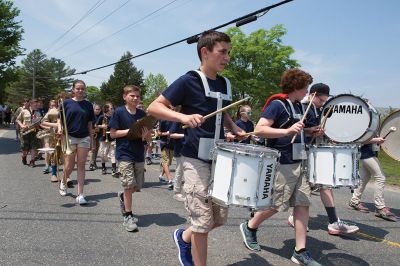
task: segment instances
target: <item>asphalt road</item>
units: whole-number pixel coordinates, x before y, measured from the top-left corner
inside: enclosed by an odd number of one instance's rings
[[[158,165],[155,164],[147,167],[145,188],[139,193],[134,193],[134,212],[139,218],[139,231],[135,233],[126,232],[123,227],[116,193],[121,189],[119,181],[109,175],[101,175],[100,171],[86,171],[85,193],[90,203],[85,207],[75,205],[74,197],[77,189],[70,189],[67,197],[61,197],[58,193],[57,185],[50,183],[50,176],[42,174],[43,161],[39,161],[36,169],[21,165],[18,143],[13,130],[0,130],[0,265],[178,265],[177,250],[172,239],[172,233],[177,228],[184,228],[188,225],[186,212],[182,203],[172,199],[172,192],[158,182]],[[349,189],[335,189],[337,211],[341,219],[357,224],[361,229],[357,234],[342,236],[332,236],[327,233],[327,216],[318,196],[312,196],[311,218],[309,226],[308,246],[314,258],[324,265],[400,265],[400,222],[388,222],[376,217],[373,213],[365,214],[347,209],[346,205],[351,195]],[[287,213],[279,213],[264,223],[259,229],[258,238],[262,248],[262,252],[251,252],[244,247],[238,225],[250,216],[246,208],[232,207],[227,224],[209,234],[209,246],[208,265],[294,265],[290,260],[294,245],[294,230],[287,226]],[[389,187],[385,193],[386,203],[400,217],[400,191]],[[364,199],[368,207],[373,211],[373,186],[368,186]],[[76,172],[72,172],[72,178],[76,179]]]

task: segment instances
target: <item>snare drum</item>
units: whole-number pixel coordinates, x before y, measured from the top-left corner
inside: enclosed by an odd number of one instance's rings
[[[277,150],[261,146],[245,144],[235,143],[217,142],[213,152],[213,169],[212,182],[209,190],[209,194],[214,202],[220,205],[225,206],[233,205],[258,209],[264,208],[272,205],[272,197],[276,171],[280,154]]]
[[[333,105],[332,109],[326,121],[325,130],[326,136],[335,142],[340,143],[349,143],[354,142],[361,143],[365,142],[374,137],[379,128],[379,115],[374,107],[359,97],[348,94],[341,94],[329,99],[324,105],[322,113],[325,115],[329,110],[332,105]]]
[[[335,145],[337,146],[323,145],[318,146],[314,145],[310,145],[308,151],[308,170],[309,182],[314,185],[321,185],[331,187],[348,187],[353,188],[357,187],[359,183],[358,166],[359,153],[357,145]]]

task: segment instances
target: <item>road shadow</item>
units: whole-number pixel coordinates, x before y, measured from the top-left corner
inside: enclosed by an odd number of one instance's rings
[[[20,142],[14,138],[2,137],[0,137],[0,155],[4,155],[17,154],[20,152]]]
[[[250,256],[250,258],[244,258],[244,260],[232,264],[228,264],[228,266],[245,266],[256,265],[260,265],[269,266],[274,264],[272,264],[268,263],[268,261],[255,253],[251,253]]]
[[[175,213],[160,213],[156,214],[151,214],[141,215],[137,216],[138,220],[139,220],[137,224],[138,224],[139,227],[147,227],[153,224],[155,224],[159,226],[175,226],[184,224],[187,220],[183,218]]]
[[[341,265],[339,266],[348,265],[369,265],[367,262],[360,258],[351,255],[346,253],[328,253],[326,256],[324,251],[334,250],[338,250],[334,244],[328,242],[322,241],[312,237],[307,237],[307,245],[311,254],[312,258],[323,265]],[[283,242],[283,247],[279,249],[274,248],[265,246],[261,246],[261,249],[287,259],[290,260],[294,250],[295,244],[295,239],[290,239]]]
[[[143,188],[153,188],[151,187],[160,188],[164,188],[164,186],[167,190],[167,185],[166,183],[162,183],[158,181],[156,182],[151,182],[145,181],[144,185],[143,183]]]
[[[374,215],[375,211],[375,207],[374,203],[368,202],[363,202],[365,207],[366,207],[370,210],[370,214]],[[387,206],[393,214],[394,213],[397,217],[400,217],[400,209],[392,208],[389,206]]]
[[[94,195],[89,195],[85,196],[88,201],[92,201],[99,202],[99,201],[111,198],[117,198],[117,193],[115,192],[109,192],[107,193],[100,194]]]

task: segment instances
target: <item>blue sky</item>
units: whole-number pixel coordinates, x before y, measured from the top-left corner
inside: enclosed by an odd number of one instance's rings
[[[370,99],[373,105],[380,107],[400,107],[400,66],[399,62],[400,32],[400,1],[394,0],[377,1],[367,0],[296,0],[272,10],[256,21],[241,27],[244,32],[249,33],[261,28],[268,29],[276,24],[283,24],[288,31],[283,41],[285,45],[291,45],[297,52],[292,56],[298,60],[304,70],[308,71],[314,78],[314,82],[323,82],[330,85],[332,94],[346,93],[350,92]],[[107,0],[83,20],[57,43],[51,46],[53,42],[63,34],[89,10],[99,0],[14,0],[15,6],[21,10],[20,19],[25,30],[22,46],[27,49],[27,53],[37,48],[51,56],[62,59],[71,67],[81,71],[115,62],[128,50],[133,54],[139,54],[187,37],[280,1],[218,0],[178,0],[143,21],[104,40],[104,38],[166,5],[173,0],[157,0],[147,1]],[[195,46],[182,43],[174,46],[134,60],[135,66],[144,71],[145,75],[152,73],[162,73],[170,83],[188,70],[197,68],[199,64]],[[77,77],[90,85],[99,86],[113,71],[113,66]],[[85,34],[77,36],[125,2],[124,6]],[[92,44],[96,45],[77,53],[76,52]]]

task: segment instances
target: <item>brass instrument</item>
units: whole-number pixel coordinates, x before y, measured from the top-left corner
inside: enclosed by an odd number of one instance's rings
[[[25,128],[22,128],[20,131],[22,136],[28,135],[28,134],[32,132],[36,132],[39,127],[41,120],[39,117],[38,119],[34,120],[31,125]]]
[[[107,132],[108,123],[108,119],[106,115],[104,115],[103,120],[103,124],[101,125],[105,126],[102,131],[103,137],[105,138],[105,142],[108,143],[109,141],[109,140]]]
[[[51,165],[56,165],[56,170],[57,168],[56,175],[57,179],[59,182],[61,181],[59,175],[59,165],[62,164],[62,154],[61,139],[59,138],[54,137],[50,146],[54,148],[54,152],[51,155]]]
[[[73,151],[70,146],[69,139],[68,130],[66,120],[66,116],[64,106],[62,98],[60,101],[61,109],[60,114],[61,112],[61,117],[63,121],[64,141],[65,139],[64,144],[62,148],[63,148],[63,152],[65,155],[69,155],[73,153]]]
[[[37,138],[39,139],[43,139],[49,137],[53,136],[52,135],[52,132],[50,130],[44,129],[39,131],[38,131],[36,135]]]
[[[92,132],[93,132],[92,135],[94,141],[97,137],[99,130],[99,128],[95,127],[97,128],[94,128]]]

